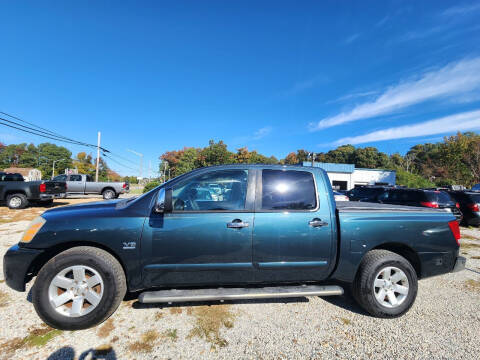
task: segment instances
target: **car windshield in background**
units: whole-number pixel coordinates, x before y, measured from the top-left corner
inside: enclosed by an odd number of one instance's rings
[[[447,193],[440,191],[433,191],[431,192],[426,192],[426,195],[428,199],[428,201],[433,202],[439,203],[441,204],[453,202],[453,200],[448,193]]]

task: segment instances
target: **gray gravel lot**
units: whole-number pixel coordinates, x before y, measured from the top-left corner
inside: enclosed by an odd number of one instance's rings
[[[468,259],[466,271],[424,280],[420,282],[417,300],[410,312],[398,319],[378,319],[368,316],[348,296],[325,298],[314,297],[281,301],[250,301],[203,304],[183,304],[171,306],[146,306],[133,300],[125,301],[108,321],[95,328],[82,331],[62,332],[48,328],[40,321],[28,299],[28,293],[19,293],[7,288],[0,274],[0,359],[148,359],[185,358],[335,358],[470,359],[478,358],[480,351],[480,231],[476,229],[462,229],[462,251]],[[18,241],[29,221],[16,221],[0,225],[0,266],[7,248]]]

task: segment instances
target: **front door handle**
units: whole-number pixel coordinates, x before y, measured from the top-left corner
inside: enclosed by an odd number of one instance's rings
[[[320,227],[327,226],[328,224],[328,222],[322,221],[322,220],[318,218],[313,218],[309,223],[310,226],[315,227]]]
[[[244,222],[240,219],[235,219],[231,222],[227,223],[227,228],[236,228],[234,229],[244,228],[249,226],[249,224],[248,222]]]

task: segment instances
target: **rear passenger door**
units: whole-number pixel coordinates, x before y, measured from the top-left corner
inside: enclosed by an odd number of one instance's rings
[[[82,175],[74,174],[70,175],[69,176],[67,182],[67,187],[68,187],[67,191],[70,193],[83,193],[84,189],[84,183],[82,180]]]
[[[320,280],[328,276],[332,254],[332,230],[335,226],[331,222],[330,204],[326,200],[321,204],[316,187],[316,180],[313,173],[308,171],[264,169],[257,176],[257,184],[255,206],[255,221],[253,233],[253,263],[256,269],[255,280],[259,282],[297,281]]]

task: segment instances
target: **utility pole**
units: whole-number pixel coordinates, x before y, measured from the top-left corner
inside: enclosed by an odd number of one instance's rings
[[[317,155],[313,152],[309,154],[311,157],[311,166],[314,167],[315,155]]]
[[[58,162],[65,160],[66,159],[61,159],[59,160],[55,160],[53,161],[52,170],[52,179],[53,179],[55,175],[54,176],[55,172],[55,163]]]
[[[143,157],[144,155],[140,153],[133,150],[128,149],[126,150],[140,157],[139,175],[140,178],[142,178],[143,161]]]
[[[99,170],[100,151],[100,146],[101,132],[98,132],[97,147],[97,153],[96,166],[96,170],[95,181],[98,182]]]

